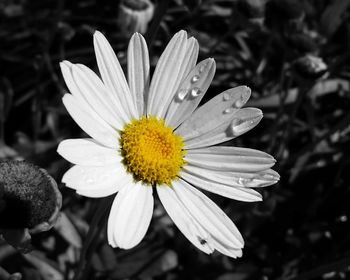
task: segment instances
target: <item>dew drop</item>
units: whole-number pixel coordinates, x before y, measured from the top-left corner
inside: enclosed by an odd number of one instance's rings
[[[239,125],[241,122],[241,120],[239,119],[233,119],[228,129],[228,133],[232,136],[234,136],[239,133]]]
[[[223,97],[224,101],[229,101],[231,99],[231,95],[228,93],[224,93]]]
[[[254,184],[254,179],[250,178],[239,178],[238,180],[238,184],[240,184],[242,186],[249,187],[253,187],[252,184]]]
[[[197,97],[201,94],[201,90],[197,87],[196,87],[192,89],[191,92],[191,96],[193,97]]]
[[[243,100],[239,99],[241,100],[237,100],[235,103],[235,107],[240,108],[244,105]]]
[[[223,112],[224,114],[228,114],[232,112],[234,110],[231,108],[226,108]]]
[[[186,89],[181,89],[178,93],[176,97],[177,97],[177,100],[181,102],[182,101],[185,99],[188,93],[188,90]]]
[[[200,76],[196,75],[192,77],[191,81],[192,83],[196,83],[199,79],[199,77]]]
[[[202,64],[204,65],[200,66],[199,71],[201,74],[203,72],[207,64]]]
[[[244,185],[245,181],[245,179],[243,178],[239,178],[238,181],[239,186],[240,185]]]

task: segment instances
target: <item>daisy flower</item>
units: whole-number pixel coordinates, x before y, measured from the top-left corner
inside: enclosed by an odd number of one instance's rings
[[[62,181],[69,187],[75,189],[78,194],[89,197],[104,197],[117,193],[109,214],[107,233],[110,246],[127,249],[136,246],[145,235],[151,220],[154,204],[153,192],[156,191],[163,206],[178,228],[193,245],[208,254],[216,250],[233,258],[241,256],[244,243],[242,236],[234,224],[220,208],[197,188],[240,201],[261,201],[261,195],[251,188],[268,186],[279,181],[279,175],[271,169],[275,162],[273,157],[261,151],[251,149],[216,145],[234,138],[253,128],[262,118],[262,112],[255,108],[242,108],[250,96],[250,89],[244,85],[222,92],[197,109],[215,74],[215,62],[211,57],[196,64],[199,49],[197,39],[189,38],[184,30],[174,35],[161,56],[150,82],[150,66],[148,50],[144,39],[138,32],[131,37],[127,53],[127,80],[112,48],[104,36],[97,30],[94,35],[94,46],[101,79],[92,70],[81,64],[73,64],[67,61],[61,63],[62,74],[70,92],[64,95],[63,102],[68,112],[75,121],[91,138],[64,140],[59,144],[58,153],[75,165],[64,174]]]

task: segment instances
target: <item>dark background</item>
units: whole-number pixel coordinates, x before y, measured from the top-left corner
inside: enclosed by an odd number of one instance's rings
[[[242,258],[234,260],[218,253],[208,256],[196,249],[174,226],[158,202],[150,228],[140,245],[129,251],[113,249],[107,245],[105,229],[96,239],[96,249],[89,252],[90,263],[85,279],[214,279],[218,280],[283,279],[350,279],[350,223],[349,219],[350,189],[350,160],[349,156],[350,106],[350,41],[349,0],[262,1],[178,0],[169,1],[156,11],[153,27],[147,32],[148,39],[153,38],[150,49],[152,70],[171,36],[182,28],[198,39],[200,47],[200,60],[213,56],[217,64],[216,74],[204,101],[226,89],[239,85],[249,85],[253,92],[249,105],[262,109],[265,117],[256,128],[228,144],[259,149],[270,153],[278,160],[275,169],[282,175],[279,184],[261,190],[265,201],[254,203],[244,203],[215,196],[211,196],[238,226],[246,242]],[[61,101],[66,88],[59,69],[59,62],[65,59],[85,64],[97,71],[91,36],[96,28],[107,35],[124,68],[126,64],[126,51],[130,34],[124,30],[119,14],[119,1],[103,0],[56,1],[50,0],[1,0],[0,8],[0,157],[24,158],[46,169],[59,182],[70,165],[56,153],[57,144],[63,139],[79,137],[83,133],[67,113]],[[59,225],[50,231],[33,236],[34,252],[22,256],[5,243],[0,243],[0,264],[10,272],[22,272],[24,279],[71,279],[78,264],[82,243],[99,200],[80,197],[60,183],[59,187],[63,195],[63,217]],[[314,59],[321,58],[324,63]]]

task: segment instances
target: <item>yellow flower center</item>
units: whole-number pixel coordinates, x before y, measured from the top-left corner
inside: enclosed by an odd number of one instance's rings
[[[135,179],[143,181],[144,183],[152,185],[157,184],[168,184],[178,176],[181,169],[185,163],[184,158],[185,151],[183,150],[184,144],[181,136],[176,135],[171,128],[167,127],[164,120],[153,117],[144,117],[138,120],[134,120],[125,126],[121,136],[121,150],[127,170],[134,175]]]

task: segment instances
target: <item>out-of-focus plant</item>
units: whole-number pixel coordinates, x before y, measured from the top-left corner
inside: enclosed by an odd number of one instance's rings
[[[44,170],[26,161],[6,160],[0,160],[0,187],[1,191],[0,212],[0,232],[2,236],[6,241],[17,249],[23,252],[28,252],[31,248],[30,244],[31,238],[31,234],[33,234],[48,230],[53,226],[57,219],[61,207],[62,201],[61,195],[53,178]]]
[[[147,30],[149,22],[150,22],[153,16],[154,10],[154,5],[151,1],[147,0],[120,0],[118,19],[118,25],[121,29],[125,36],[126,37],[130,37],[133,33],[138,32],[142,34],[145,34]]]

